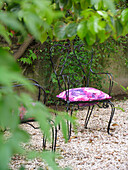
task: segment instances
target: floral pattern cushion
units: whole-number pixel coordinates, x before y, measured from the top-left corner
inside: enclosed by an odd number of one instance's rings
[[[33,120],[35,118],[32,117],[28,118],[27,116],[26,118],[27,110],[21,103],[21,106],[19,108],[19,116],[20,120]],[[32,103],[32,104],[34,107],[36,103]]]
[[[90,87],[79,87],[81,88],[77,88],[69,89],[69,101],[73,102],[76,101],[93,101],[102,100],[109,99],[112,97],[107,94],[97,89]],[[61,92],[59,95],[55,96],[64,100],[66,100],[66,91]]]
[[[26,115],[26,108],[24,106],[20,106],[19,109],[20,115],[19,113],[20,120],[23,120],[25,115]]]

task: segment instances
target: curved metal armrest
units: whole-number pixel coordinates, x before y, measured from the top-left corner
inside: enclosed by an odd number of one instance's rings
[[[43,91],[44,95],[44,99],[43,104],[47,103],[46,102],[46,96],[47,94],[44,88],[38,84],[37,83],[33,83],[31,84],[37,87],[38,87],[39,90],[38,95],[38,102],[40,100],[41,90]]]
[[[44,92],[44,105],[46,102],[46,92],[43,87],[39,85],[38,81],[34,80],[36,79],[31,78],[27,78],[27,80],[29,80],[33,82],[34,83],[30,83],[33,85],[39,88],[37,89],[39,90],[38,93],[38,102],[40,100],[41,90]]]
[[[38,89],[38,101],[40,101],[41,94],[41,90],[42,90],[44,95],[43,104],[47,103],[46,102],[46,96],[47,94],[44,88],[40,85],[39,84],[37,81],[31,78],[27,78],[27,80],[33,81],[29,83],[32,84],[32,85],[37,87]],[[26,85],[23,84],[17,84],[13,85],[13,87],[21,87]]]
[[[111,73],[101,72],[103,73],[96,73],[91,69],[90,68],[91,73],[96,74],[101,74],[99,75],[103,74],[107,75],[109,79],[109,89],[108,94],[110,95],[112,90],[113,84],[113,77]]]
[[[31,78],[27,78],[27,80],[29,80],[33,82],[34,83],[39,84],[38,81],[34,80],[36,79]]]

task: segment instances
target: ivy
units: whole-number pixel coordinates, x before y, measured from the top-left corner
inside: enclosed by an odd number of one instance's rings
[[[27,54],[26,57],[21,57],[23,58],[18,59],[18,61],[23,62],[25,64],[29,64],[29,65],[33,63],[34,60],[37,60],[37,56],[36,55],[32,50],[28,50],[29,52],[28,56]]]

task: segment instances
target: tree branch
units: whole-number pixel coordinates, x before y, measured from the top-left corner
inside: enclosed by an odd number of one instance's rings
[[[34,37],[28,35],[28,36],[21,46],[19,48],[14,54],[14,57],[17,61],[17,59],[21,58],[27,48],[32,42],[34,39]]]

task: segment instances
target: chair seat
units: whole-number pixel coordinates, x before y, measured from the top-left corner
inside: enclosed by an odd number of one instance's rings
[[[95,101],[93,102],[98,101],[109,99],[112,97],[110,96],[109,95],[105,93],[100,90],[90,87],[79,87],[81,88],[77,88],[69,89],[69,101],[72,102],[78,102],[83,101],[81,102],[86,101],[84,102]],[[59,95],[55,96],[66,101],[66,95],[67,91],[65,91],[61,92]]]

